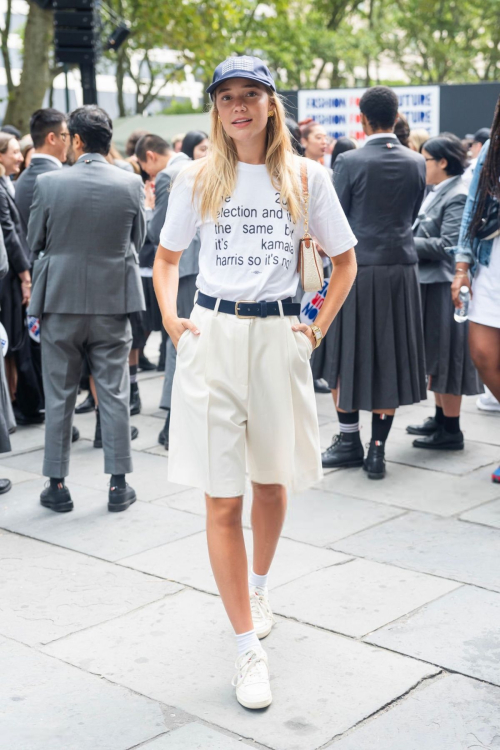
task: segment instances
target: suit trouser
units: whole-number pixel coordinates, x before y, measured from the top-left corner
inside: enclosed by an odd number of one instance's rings
[[[178,316],[182,318],[189,318],[194,305],[194,296],[196,292],[196,274],[191,274],[179,279],[179,286],[177,300],[177,308]],[[166,349],[165,374],[162,394],[160,404],[160,409],[171,409],[171,404],[173,379],[175,374],[176,364],[176,350],[169,336],[167,340]]]
[[[123,474],[132,472],[129,413],[129,376],[128,359],[132,338],[130,322],[127,315],[85,315],[49,313],[43,315],[41,328],[42,368],[45,393],[45,453],[43,470],[44,476],[61,478],[68,475],[73,417],[83,360],[86,354],[93,374],[98,397],[105,462],[104,472],[108,474]]]

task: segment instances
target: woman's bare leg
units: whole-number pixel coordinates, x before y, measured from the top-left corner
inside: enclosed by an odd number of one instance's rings
[[[281,485],[264,485],[253,482],[252,526],[253,534],[253,571],[258,575],[266,575],[269,571],[277,546],[285,517],[287,505],[287,495],[285,487]]]
[[[207,537],[210,560],[217,586],[227,613],[236,634],[246,633],[254,629],[250,607],[248,580],[247,558],[241,522],[243,497],[215,498],[206,495],[207,515]]]
[[[500,329],[475,323],[471,321],[469,325],[469,343],[471,355],[475,365],[483,382],[490,390],[498,401],[500,398]]]

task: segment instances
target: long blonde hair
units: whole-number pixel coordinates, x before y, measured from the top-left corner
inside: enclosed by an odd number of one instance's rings
[[[193,200],[197,199],[202,221],[210,217],[215,221],[225,198],[230,197],[234,191],[236,184],[238,155],[233,139],[226,134],[218,115],[218,111],[214,101],[211,110],[210,152],[205,159],[201,159],[194,182],[193,191]],[[280,194],[280,201],[290,214],[295,224],[302,214],[301,196],[296,164],[288,129],[285,120],[286,116],[284,106],[278,94],[267,89],[270,97],[269,106],[275,112],[267,120],[267,138],[265,163],[273,186]]]

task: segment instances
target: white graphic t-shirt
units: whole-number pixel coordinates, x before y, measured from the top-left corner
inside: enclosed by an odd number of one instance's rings
[[[209,220],[202,222],[192,198],[193,170],[179,174],[175,182],[169,200],[166,218],[160,237],[160,245],[172,251],[181,251],[188,247],[199,228],[201,243],[197,284],[199,290],[208,295],[232,301],[242,300],[273,301],[295,295],[298,283],[297,258],[299,243],[303,233],[303,220],[295,226],[285,207],[280,204],[280,195],[273,186],[265,165],[252,165],[239,162],[237,184],[232,196],[225,199],[219,211],[217,221]],[[309,232],[317,238],[325,253],[331,257],[343,253],[355,245],[357,241],[350,228],[327,171],[318,163],[307,159],[309,194]],[[297,173],[300,173],[300,157],[296,157]]]

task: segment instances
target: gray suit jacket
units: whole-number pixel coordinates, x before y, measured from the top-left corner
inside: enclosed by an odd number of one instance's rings
[[[181,153],[175,156],[175,162],[160,172],[155,181],[155,208],[148,226],[147,235],[149,240],[155,248],[155,253],[160,240],[160,234],[165,220],[171,187],[174,180],[190,159],[187,155]],[[179,278],[198,273],[199,269],[198,261],[201,241],[198,232],[190,245],[182,254],[179,265]]]
[[[462,216],[467,198],[467,190],[460,175],[443,187],[426,211],[419,213],[414,225],[414,237],[415,245],[419,259],[419,273],[421,283],[452,282],[454,274],[455,259],[449,252],[451,248],[457,245],[460,229]]]
[[[28,241],[33,251],[40,254],[34,264],[32,296],[29,309],[30,314],[39,317],[44,313],[115,315],[128,313],[145,309],[136,248],[141,248],[145,237],[144,192],[140,177],[110,165],[100,154],[85,154],[73,167],[40,175],[37,179],[28,227]]]
[[[20,176],[15,184],[15,202],[18,209],[24,231],[26,235],[28,226],[31,205],[33,201],[33,197],[35,185],[38,176],[47,172],[54,171],[59,171],[60,168],[51,159],[45,158],[36,158],[31,161],[29,166]]]
[[[412,227],[422,201],[425,189],[425,161],[422,156],[401,145],[396,139],[381,134],[380,138],[368,141],[364,147],[340,154],[334,163],[334,185],[352,230],[359,241],[355,248],[358,265],[370,265],[414,264],[419,260],[414,247]]]

